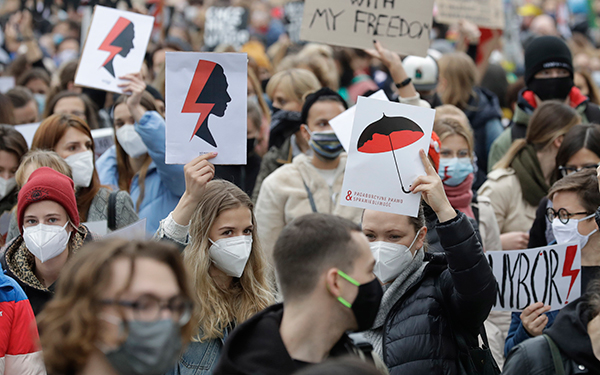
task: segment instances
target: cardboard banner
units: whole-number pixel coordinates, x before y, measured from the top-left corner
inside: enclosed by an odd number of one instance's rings
[[[76,75],[75,80],[76,85],[94,88],[119,93],[123,92],[117,85],[123,82],[119,77],[140,71],[154,23],[154,17],[147,16],[100,6],[96,6]]]
[[[247,126],[247,55],[243,53],[222,53],[166,52],[166,164],[185,164],[201,154],[218,151],[218,156],[210,161],[216,164],[246,164]]]
[[[359,97],[353,126],[340,203],[344,205],[417,217],[420,205],[421,194],[414,194],[408,191],[413,181],[420,175],[425,175],[424,167],[419,155],[419,149],[428,150],[433,126],[435,111],[430,109],[369,98]]]
[[[356,110],[356,105],[355,105],[329,121],[329,123],[336,134],[345,151],[348,152],[349,147],[351,138],[352,130],[352,124],[353,126]],[[370,95],[369,98],[387,101],[389,101],[386,94],[382,89]]]
[[[373,40],[378,40],[387,48],[398,53],[408,55],[426,56],[430,41],[429,39],[432,21],[433,0],[306,0],[301,31],[301,36],[303,40],[362,49],[373,48]]]
[[[19,131],[22,134],[25,139],[29,148],[31,148],[31,145],[35,134],[41,123],[37,122],[38,123],[23,124],[14,126],[15,130]]]
[[[243,7],[209,7],[206,13],[206,17],[204,35],[204,48],[210,51],[214,50],[219,44],[228,44],[238,48],[248,42],[250,35],[248,29],[248,22],[249,14],[248,10]]]
[[[100,157],[104,152],[114,145],[114,130],[111,126],[111,128],[105,128],[95,129],[91,130],[92,137],[94,141],[95,149],[95,154],[96,158]]]
[[[107,233],[103,238],[120,238],[130,240],[145,240],[149,239],[153,234],[146,234],[146,217],[136,222],[125,227],[116,230],[112,232]]]
[[[504,29],[505,25],[505,20],[502,0],[436,0],[436,5],[435,18],[438,23],[452,24],[464,19],[473,23],[478,26],[491,29]]]
[[[556,310],[565,306],[570,302],[580,297],[581,293],[581,256],[577,243],[571,243],[523,250],[501,251],[487,251],[486,255],[498,284],[498,295],[493,310],[500,311],[521,311],[533,303],[542,302]]]
[[[302,23],[304,8],[304,1],[295,1],[287,3],[283,6],[284,16],[284,24],[288,35],[290,39],[293,43],[300,43],[300,32]]]
[[[15,87],[15,78],[12,76],[0,76],[0,93],[4,94],[5,93],[14,87]]]

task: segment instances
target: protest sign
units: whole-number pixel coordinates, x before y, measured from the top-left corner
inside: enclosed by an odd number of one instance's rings
[[[304,1],[295,1],[287,3],[283,6],[284,14],[284,22],[286,31],[292,43],[300,43],[300,32],[302,21],[303,14],[304,10]]]
[[[15,130],[19,131],[22,134],[26,141],[29,148],[31,148],[31,143],[32,145],[33,138],[36,132],[39,127],[40,123],[38,122],[39,123],[34,123],[18,125],[14,126]]]
[[[107,220],[100,220],[102,221],[87,222],[81,223],[86,226],[90,232],[91,232],[95,235],[102,236],[106,235],[108,232]]]
[[[499,311],[521,311],[531,304],[541,302],[552,307],[552,311],[559,309],[581,296],[581,256],[577,244],[571,243],[523,250],[501,251],[487,251],[486,255],[498,284],[497,299],[493,309]]]
[[[478,26],[493,29],[504,29],[505,23],[503,4],[503,0],[436,0],[435,18],[438,23],[452,24],[464,19],[473,23]]]
[[[222,53],[166,52],[166,163],[171,164],[185,164],[201,154],[218,151],[218,156],[210,161],[216,164],[246,164],[247,126],[247,55],[240,53]]]
[[[120,238],[130,240],[145,240],[153,234],[146,234],[146,217],[136,222],[127,226],[106,234],[103,238]]]
[[[378,40],[387,48],[398,53],[409,55],[426,56],[429,45],[429,37],[432,21],[433,0],[305,0],[303,19],[300,36],[303,40],[362,49],[373,48],[373,40]]]
[[[409,189],[416,177],[425,174],[424,167],[419,155],[419,149],[428,150],[433,126],[435,111],[430,109],[369,98],[359,97],[356,110],[343,185],[340,197],[342,205],[375,210],[417,217],[420,205],[421,194],[412,194]]]
[[[344,150],[348,151],[351,137],[353,123],[355,118],[356,106],[353,106],[336,117],[329,121],[329,123],[336,134],[341,143],[344,148]],[[389,101],[386,94],[383,90],[380,90],[369,96],[369,98],[387,101]]]
[[[249,14],[248,10],[242,7],[209,7],[206,13],[206,17],[204,35],[204,48],[210,51],[214,50],[219,44],[228,44],[233,46],[238,49],[249,40],[250,35],[248,29],[248,18]]]
[[[127,74],[139,72],[141,68],[154,22],[153,17],[138,14],[100,6],[96,6],[76,75],[75,80],[76,85],[94,88],[119,93],[123,92],[117,85],[124,82],[118,78]]]
[[[94,141],[95,148],[95,154],[96,158],[100,157],[104,152],[114,145],[114,130],[111,126],[111,128],[105,128],[95,129],[91,130],[92,137]]]
[[[6,76],[4,77],[0,77],[0,93],[5,93],[14,87],[15,87],[15,78],[11,76]]]

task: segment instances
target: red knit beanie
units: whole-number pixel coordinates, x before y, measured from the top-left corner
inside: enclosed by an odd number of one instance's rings
[[[431,159],[433,162],[435,170],[438,171],[439,167],[440,153],[441,142],[437,134],[433,131],[432,132],[432,137],[430,141],[430,145],[428,154]]]
[[[74,183],[70,178],[48,167],[40,167],[31,174],[27,182],[21,189],[18,194],[17,215],[19,230],[23,234],[23,218],[25,210],[30,204],[46,200],[50,200],[59,204],[66,210],[71,222],[75,227],[79,226],[80,222],[74,190]]]

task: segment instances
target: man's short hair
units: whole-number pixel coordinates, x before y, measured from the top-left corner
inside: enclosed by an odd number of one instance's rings
[[[28,88],[21,86],[17,86],[7,91],[6,95],[12,103],[15,109],[21,108],[27,105],[31,101],[35,101],[34,97],[32,93]]]
[[[548,193],[549,199],[553,200],[555,195],[560,192],[573,192],[578,196],[580,203],[589,215],[590,214],[594,213],[600,205],[600,195],[597,176],[596,169],[585,169],[583,170],[566,176],[556,182],[550,189]]]
[[[354,262],[359,255],[359,251],[351,236],[352,232],[361,232],[360,226],[347,219],[327,214],[312,213],[295,219],[283,229],[275,245],[273,254],[275,267],[283,296],[286,300],[302,297],[313,291],[319,278],[324,271],[335,266],[345,272],[351,272]]]

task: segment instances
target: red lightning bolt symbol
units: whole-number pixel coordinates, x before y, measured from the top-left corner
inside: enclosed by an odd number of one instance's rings
[[[100,46],[99,50],[111,53],[102,65],[103,67],[118,54],[122,49],[122,47],[111,45],[114,41],[123,31],[131,22],[127,19],[123,17],[119,17],[119,18],[105,39]]]
[[[198,121],[190,139],[191,140],[198,130],[214,106],[214,103],[195,103],[204,88],[216,64],[210,61],[200,60],[195,71],[185,102],[182,109],[182,113],[200,113]]]
[[[578,245],[575,245],[567,247],[564,264],[562,276],[565,277],[570,276],[571,280],[568,292],[566,299],[566,303],[568,303],[568,298],[570,294],[573,285],[580,271],[579,269],[572,270],[571,268],[575,257],[577,253]]]
[[[449,175],[448,174],[448,168],[450,167],[446,166],[444,168],[444,174],[445,176],[443,180],[441,181],[443,182],[447,181],[449,179],[453,177]]]

